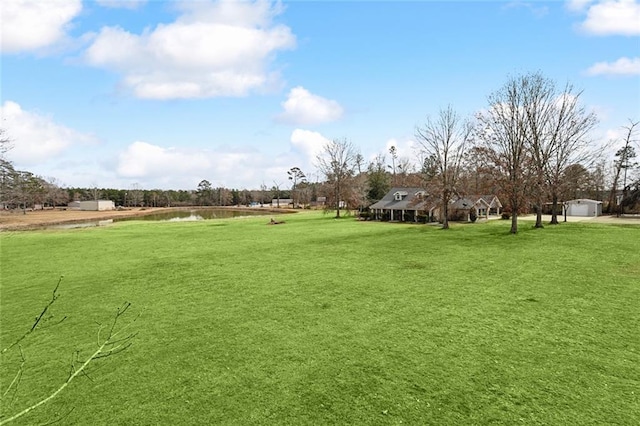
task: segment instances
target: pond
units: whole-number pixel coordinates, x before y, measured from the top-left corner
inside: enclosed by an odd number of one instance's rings
[[[176,210],[164,212],[157,212],[142,216],[119,218],[113,218],[114,222],[137,220],[148,221],[194,221],[253,216],[268,215],[274,213],[262,210],[241,210],[219,209],[193,209],[191,210]]]
[[[220,209],[191,209],[189,210],[172,210],[164,212],[158,212],[130,217],[125,217],[102,220],[97,220],[82,222],[52,225],[45,228],[50,229],[69,229],[90,227],[105,226],[118,222],[131,221],[157,221],[178,222],[196,221],[254,216],[260,216],[273,215],[275,212],[262,210],[242,210]],[[280,211],[274,214],[281,214]]]

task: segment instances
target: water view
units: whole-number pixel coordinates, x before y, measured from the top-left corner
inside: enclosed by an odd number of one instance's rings
[[[106,226],[116,222],[131,221],[167,221],[171,222],[180,221],[196,221],[218,219],[234,218],[252,216],[265,216],[274,213],[263,210],[241,210],[219,209],[191,209],[189,210],[172,210],[164,212],[156,212],[144,215],[116,218],[104,220],[95,220],[82,222],[53,225],[46,228],[51,229],[68,229],[101,226]]]

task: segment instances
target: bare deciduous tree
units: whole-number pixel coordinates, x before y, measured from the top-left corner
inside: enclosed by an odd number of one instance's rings
[[[325,145],[322,152],[316,158],[316,164],[320,172],[325,176],[326,180],[331,186],[333,190],[334,204],[336,212],[336,218],[340,217],[341,200],[348,200],[347,194],[349,187],[349,183],[355,172],[357,165],[356,161],[358,153],[353,145],[348,140],[339,140],[335,139]]]
[[[598,152],[594,150],[588,137],[589,133],[596,125],[598,120],[595,114],[587,111],[579,102],[582,92],[575,92],[572,86],[567,84],[553,103],[549,134],[547,137],[552,148],[545,169],[545,175],[552,203],[552,215],[551,224],[558,224],[558,201],[565,184],[564,176],[567,168],[572,165],[581,164],[593,167],[598,156]]]
[[[486,149],[487,154],[494,168],[499,185],[507,198],[509,208],[511,212],[511,227],[510,232],[515,234],[518,230],[518,213],[521,208],[523,196],[527,188],[527,166],[528,156],[526,140],[526,130],[525,99],[522,88],[522,78],[510,78],[502,87],[489,96],[489,109],[478,114],[479,125],[478,134]]]
[[[529,152],[532,178],[531,182],[532,196],[536,214],[536,228],[542,228],[542,205],[546,197],[546,173],[548,164],[555,148],[554,141],[558,139],[553,136],[558,130],[553,128],[555,111],[554,104],[556,94],[555,85],[550,79],[546,78],[539,73],[521,75],[518,79],[517,90],[521,91],[524,122],[522,124],[525,130],[526,147]]]
[[[628,170],[633,165],[632,160],[636,155],[633,144],[637,143],[638,133],[638,126],[640,125],[640,121],[633,121],[630,119],[628,125],[623,127],[625,134],[623,141],[623,146],[615,153],[616,159],[614,162],[614,174],[611,191],[609,197],[609,212],[620,211],[616,208],[617,204],[616,194],[617,195],[620,176],[624,169],[624,174],[623,178],[624,182],[623,187],[626,186],[626,181]]]
[[[137,207],[141,205],[143,201],[143,192],[141,186],[137,183],[133,183],[130,188],[128,193],[129,195],[129,204],[134,207]]]
[[[467,120],[462,120],[450,105],[445,109],[440,110],[439,115],[434,119],[428,117],[423,127],[416,127],[416,138],[423,150],[426,158],[430,158],[435,174],[429,185],[437,191],[441,197],[443,216],[443,229],[449,228],[448,219],[448,207],[451,197],[456,193],[456,186],[460,177],[465,151],[472,137],[472,124]]]
[[[50,205],[55,208],[58,205],[66,204],[68,202],[69,198],[68,192],[63,188],[64,185],[57,179],[53,177],[46,179],[46,198]]]
[[[582,91],[576,92],[571,84],[567,84],[560,92],[552,80],[538,73],[520,76],[518,85],[523,97],[523,105],[525,116],[525,132],[532,170],[532,182],[533,196],[536,213],[536,228],[542,228],[542,202],[550,195],[552,202],[552,217],[551,224],[557,224],[557,209],[559,196],[564,182],[563,175],[567,167],[573,164],[580,164],[589,162],[595,152],[591,150],[591,142],[588,138],[588,134],[597,123],[597,119],[594,113],[589,113],[579,102]]]

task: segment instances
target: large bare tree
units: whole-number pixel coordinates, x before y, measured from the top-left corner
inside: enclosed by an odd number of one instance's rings
[[[443,222],[443,229],[449,229],[448,216],[448,208],[450,200],[456,191],[456,187],[461,175],[465,151],[471,139],[473,127],[469,121],[462,119],[452,107],[441,109],[436,118],[427,117],[425,124],[416,128],[415,137],[421,148],[425,157],[431,159],[431,165],[435,173],[428,185],[439,193],[442,202]]]
[[[515,234],[518,230],[518,214],[523,202],[523,196],[526,192],[529,180],[527,140],[527,132],[525,106],[526,100],[522,89],[523,77],[515,77],[508,80],[501,88],[489,95],[489,108],[477,115],[479,122],[478,135],[482,143],[496,173],[496,177],[503,193],[506,197],[511,214],[511,227],[510,232]]]
[[[532,73],[518,77],[518,85],[523,97],[524,121],[527,148],[530,156],[533,196],[536,213],[536,228],[542,228],[542,205],[549,195],[552,201],[552,217],[551,224],[557,224],[557,209],[559,196],[564,182],[565,169],[571,165],[586,163],[593,157],[594,152],[591,148],[591,142],[588,137],[589,133],[598,122],[594,113],[587,112],[580,102],[581,91],[576,91],[571,84],[566,84],[562,90],[558,90],[555,82],[539,73]]]
[[[321,173],[325,176],[326,181],[330,184],[333,190],[333,202],[336,212],[336,218],[340,217],[341,200],[347,200],[350,181],[354,175],[357,165],[357,161],[358,152],[350,141],[334,139],[323,146],[323,150],[316,158],[316,165]]]
[[[558,205],[559,197],[565,188],[567,169],[571,166],[581,164],[585,166],[594,167],[598,156],[598,151],[593,149],[592,142],[588,135],[598,122],[596,115],[592,112],[588,112],[580,103],[581,91],[576,92],[568,83],[554,100],[548,136],[551,154],[546,164],[545,175],[552,203],[552,215],[551,224],[558,224]]]
[[[542,228],[542,206],[547,194],[547,166],[555,148],[554,142],[556,138],[552,135],[557,132],[553,128],[555,111],[554,104],[556,93],[554,82],[538,73],[519,76],[518,80],[517,89],[521,92],[524,123],[523,123],[526,146],[530,156],[532,196],[536,214],[536,228]]]

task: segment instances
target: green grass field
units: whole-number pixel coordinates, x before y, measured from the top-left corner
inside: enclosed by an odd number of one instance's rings
[[[42,424],[63,417],[62,424],[231,424],[236,425],[425,424],[637,424],[640,417],[640,226],[596,225],[569,223],[538,230],[523,221],[518,236],[508,234],[508,222],[456,225],[446,232],[435,226],[361,222],[313,212],[283,217],[287,224],[266,227],[268,217],[181,223],[127,222],[108,227],[78,230],[1,233],[1,349],[27,331],[49,299],[60,275],[64,275],[50,320],[21,343],[26,362],[19,390],[2,397],[3,418],[45,397],[67,379],[74,351],[86,356],[96,348],[98,324],[107,324],[124,301],[133,303],[122,324],[140,315],[131,328],[139,333],[128,351],[95,361],[56,398],[18,420],[16,424]],[[12,350],[2,356],[0,391],[4,392],[20,365],[20,351]],[[46,326],[66,315],[67,319],[56,326]]]

